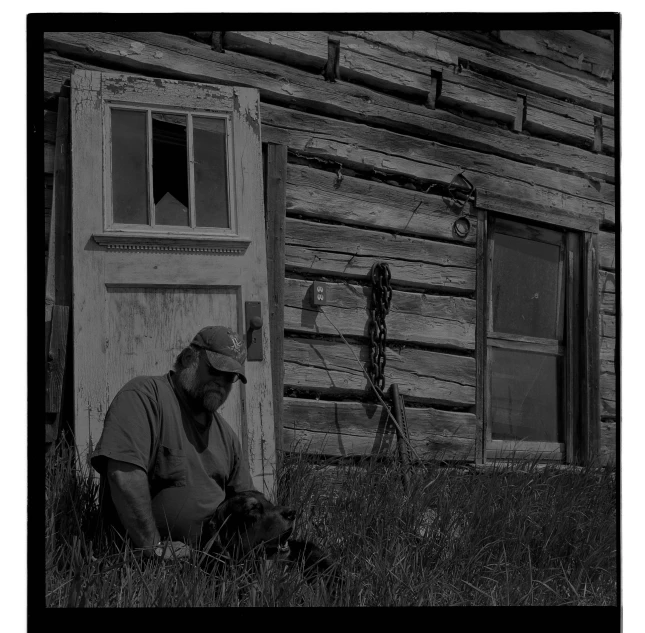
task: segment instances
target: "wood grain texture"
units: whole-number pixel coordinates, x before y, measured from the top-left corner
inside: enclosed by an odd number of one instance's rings
[[[582,417],[586,422],[584,433],[584,455],[586,460],[591,460],[600,453],[600,407],[601,401],[599,380],[600,376],[600,347],[598,317],[598,240],[597,235],[586,233],[583,240],[583,283],[583,315],[584,339],[582,343],[583,355],[583,368],[581,374],[585,396],[583,400]]]
[[[45,413],[60,413],[62,401],[67,355],[67,345],[70,317],[70,310],[69,306],[52,305],[51,323],[45,377]]]
[[[357,167],[363,162],[368,165],[377,160],[377,154],[388,154],[375,166],[386,172],[390,170],[395,174],[401,161],[422,165],[426,175],[418,168],[411,167],[408,173],[417,177],[449,184],[457,171],[466,170],[471,180],[476,186],[480,184],[503,192],[509,185],[518,190],[516,196],[521,196],[520,188],[529,182],[535,187],[541,187],[604,204],[613,204],[615,200],[615,188],[610,184],[603,182],[591,183],[586,179],[531,165],[520,165],[515,161],[501,157],[484,154],[475,155],[470,151],[367,126],[263,104],[263,122],[277,128],[288,128],[293,141],[289,147],[311,153],[323,150],[325,141],[330,143],[328,153],[337,155],[336,160],[346,159],[351,160],[357,150],[362,150],[370,157],[362,161],[355,160]],[[506,188],[501,185],[508,180],[512,181]]]
[[[601,312],[608,314],[616,314],[616,301],[615,278],[615,274],[603,270],[599,270],[598,279],[598,286]]]
[[[290,150],[306,156],[332,161],[358,171],[373,171],[400,176],[412,177],[431,184],[449,185],[457,173],[464,169],[469,179],[477,189],[478,204],[483,190],[514,199],[517,205],[538,205],[551,209],[552,215],[557,216],[560,211],[583,215],[598,221],[613,222],[614,208],[614,189],[612,185],[598,182],[599,188],[582,178],[528,165],[522,165],[501,157],[486,155],[476,155],[468,151],[365,126],[263,104],[263,137],[270,141],[274,129],[278,131],[280,142],[288,142]]]
[[[474,350],[475,302],[471,299],[456,297],[430,296],[393,290],[390,310],[387,316],[388,341],[393,342],[422,344],[464,350]],[[327,305],[322,309],[344,336],[368,337],[369,312],[371,304],[371,287],[367,287],[327,282]],[[284,298],[284,328],[291,332],[335,335],[336,331],[327,319],[311,302],[311,281],[286,279]]]
[[[615,270],[615,234],[601,230],[598,235],[598,264],[600,268],[610,271]]]
[[[330,84],[318,76],[268,60],[229,51],[224,55],[212,51],[209,46],[182,37],[157,33],[128,33],[127,37],[111,34],[83,33],[51,33],[45,35],[46,46],[64,55],[69,54],[88,61],[74,62],[51,55],[45,55],[46,70],[54,78],[46,81],[45,92],[57,91],[61,77],[68,76],[72,65],[96,69],[95,64],[106,64],[131,72],[173,76],[199,81],[253,86],[259,89],[263,100],[308,108],[335,116],[341,116],[368,123],[500,155],[523,162],[574,171],[590,178],[614,178],[613,158],[574,147],[534,137],[530,143],[509,131],[478,123],[439,109],[434,110],[371,90],[340,82]],[[559,112],[560,119],[576,118],[575,105],[553,102],[565,112]],[[578,118],[592,126],[593,119],[583,112]],[[132,45],[141,48],[136,54]]]
[[[287,185],[287,211],[290,215],[332,221],[365,228],[383,229],[406,235],[440,239],[465,244],[475,244],[477,220],[475,215],[470,215],[471,230],[465,238],[458,238],[453,231],[453,225],[460,211],[452,207],[449,200],[439,196],[345,175],[339,184],[335,174],[308,167],[290,164],[288,168]]]
[[[581,30],[553,30],[543,31],[535,30],[511,31],[503,30],[499,32],[499,41],[524,51],[549,58],[562,63],[569,67],[591,73],[603,79],[612,79],[614,64],[614,45],[609,41]]]
[[[105,381],[106,336],[107,328],[103,279],[104,251],[92,242],[92,234],[103,229],[102,210],[103,206],[102,119],[100,104],[100,76],[81,69],[71,76],[71,107],[72,181],[75,190],[72,200],[73,296],[73,342],[75,439],[81,460],[88,460],[100,437],[107,408]],[[96,213],[88,213],[87,209],[94,209]]]
[[[435,242],[386,233],[336,225],[331,225],[288,218],[286,223],[285,252],[285,263],[287,270],[305,273],[318,273],[346,277],[365,277],[376,260],[386,261],[391,267],[392,283],[431,289],[451,289],[462,293],[474,290],[474,249],[463,246]]]
[[[385,369],[386,385],[395,381],[406,399],[424,404],[445,404],[453,406],[473,406],[475,402],[475,363],[473,358],[402,347],[400,351],[388,347],[386,351],[387,361]],[[369,358],[368,346],[350,343],[351,350],[341,341],[332,341],[292,338],[285,338],[285,387],[315,390],[330,394],[364,395],[370,390],[367,381],[355,358],[354,353],[364,367]]]
[[[483,73],[504,79],[519,86],[528,88],[561,99],[568,99],[589,109],[610,114],[614,114],[613,82],[599,80],[595,77],[581,73],[573,75],[553,70],[546,63],[538,64],[531,56],[513,53],[512,49],[496,43],[487,37],[465,31],[446,31],[425,34],[421,37],[415,37],[415,44],[430,47],[434,45],[458,57],[461,63],[466,62]]]
[[[285,397],[284,450],[305,450],[310,453],[344,456],[389,453],[396,445],[396,432],[381,404],[305,400]],[[408,408],[405,413],[412,445],[422,459],[474,459],[474,414],[441,411],[430,408]]]
[[[541,461],[549,461],[564,462],[564,457],[563,444],[540,442],[508,441],[493,440],[488,443],[487,450],[487,460],[502,459],[526,459],[530,460],[538,458]]]
[[[57,305],[70,307],[72,298],[71,279],[72,269],[71,222],[70,142],[70,133],[69,98],[60,97],[57,116],[57,122],[54,165],[53,166],[53,184],[50,225],[54,229],[49,231],[48,250],[49,264],[47,274],[45,297],[45,306]]]
[[[527,107],[525,128],[533,137],[544,134],[549,138],[555,138],[561,143],[578,145],[590,150],[592,146],[594,117],[598,112],[568,101],[564,101],[523,87],[519,91],[527,97]],[[455,80],[484,93],[490,93],[506,101],[512,100],[518,91],[518,87],[493,77],[482,74],[473,69],[461,66]],[[603,114],[603,122],[609,134],[604,141],[603,151],[613,153],[614,149],[614,116]]]
[[[340,38],[341,44],[340,64],[344,78],[355,84],[407,98],[421,100],[437,91],[433,73],[442,73],[441,92],[434,100],[434,107],[447,107],[501,123],[506,126],[512,125],[515,118],[516,86],[472,71],[466,71],[451,57],[435,56],[431,63],[390,47],[387,39],[379,43],[344,33]],[[228,49],[319,72],[325,63],[327,33],[319,31],[233,31],[226,34]],[[564,108],[554,98],[530,91],[528,97],[533,109],[529,121],[533,131],[574,143],[590,146],[593,141],[593,111],[571,104]]]
[[[275,444],[277,449],[282,448],[284,369],[283,345],[285,320],[285,259],[284,255],[287,164],[287,146],[268,144],[266,163],[266,207],[265,211],[267,227],[267,262],[269,297],[269,317],[271,348],[273,388],[273,408],[275,424]]]
[[[475,447],[476,463],[483,465],[486,461],[486,439],[488,435],[487,396],[487,346],[486,341],[488,310],[486,309],[488,293],[487,287],[488,281],[487,261],[488,221],[487,215],[483,210],[478,210],[478,219],[476,265],[477,284],[476,291],[476,301],[480,309],[476,311],[476,426]]]

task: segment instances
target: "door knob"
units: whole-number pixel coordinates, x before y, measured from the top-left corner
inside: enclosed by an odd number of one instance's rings
[[[263,326],[263,322],[261,316],[255,316],[250,319],[249,326],[249,330],[253,331],[259,329]]]

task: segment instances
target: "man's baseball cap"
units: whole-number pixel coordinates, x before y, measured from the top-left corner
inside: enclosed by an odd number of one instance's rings
[[[191,345],[205,350],[209,364],[214,368],[221,371],[235,373],[239,375],[241,381],[246,384],[247,379],[244,373],[244,365],[246,358],[246,347],[243,339],[235,332],[229,328],[221,326],[208,326],[199,331],[192,341]]]

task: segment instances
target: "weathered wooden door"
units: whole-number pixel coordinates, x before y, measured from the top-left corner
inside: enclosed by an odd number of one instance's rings
[[[100,437],[105,414],[112,399],[125,382],[138,375],[161,375],[170,370],[177,355],[203,326],[216,324],[229,326],[248,337],[246,302],[258,302],[263,322],[260,345],[262,360],[246,360],[247,386],[238,381],[220,412],[240,436],[256,488],[272,493],[275,458],[263,202],[259,99],[257,90],[77,70],[72,74],[73,306],[75,425],[77,447],[86,457]]]

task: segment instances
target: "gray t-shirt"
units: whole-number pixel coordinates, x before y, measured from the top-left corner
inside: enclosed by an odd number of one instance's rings
[[[162,536],[195,544],[199,541],[203,522],[209,518],[229,494],[254,489],[248,470],[243,463],[240,443],[234,431],[220,415],[214,414],[210,423],[204,426],[195,419],[182,397],[175,389],[169,373],[164,376],[138,377],[130,381],[118,392],[108,410],[102,435],[91,458],[92,465],[101,475],[105,475],[108,458],[126,462],[141,467],[148,474],[154,519]],[[116,515],[109,493],[104,495],[105,515],[114,522]]]

